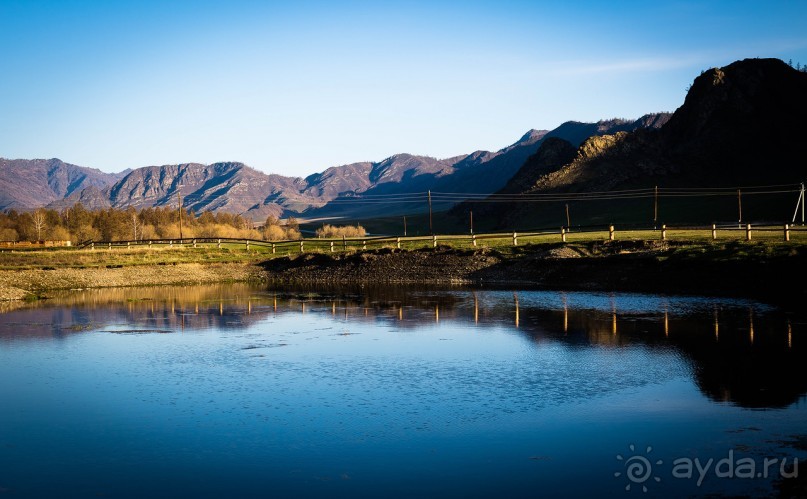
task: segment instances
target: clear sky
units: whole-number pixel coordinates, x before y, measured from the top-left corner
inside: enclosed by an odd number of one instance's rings
[[[556,1],[369,2],[171,1],[0,0],[0,158],[52,158],[111,172],[142,166],[189,162],[241,161],[265,172],[302,176],[350,162],[381,159],[402,151],[444,158],[481,149],[496,150],[513,142],[531,128],[551,129],[568,120],[591,121],[615,117],[633,118],[649,112],[674,110],[683,102],[686,88],[701,70],[749,57],[778,57],[807,65],[807,1],[617,1],[566,2]]]

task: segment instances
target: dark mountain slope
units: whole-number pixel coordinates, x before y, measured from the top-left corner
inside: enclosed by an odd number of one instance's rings
[[[749,59],[707,71],[696,78],[683,104],[660,130],[645,129],[589,138],[580,145],[573,160],[551,172],[533,168],[517,173],[523,193],[587,192],[659,186],[718,187],[788,184],[797,184],[807,178],[807,165],[802,159],[802,141],[807,131],[803,118],[807,112],[807,74],[797,71],[777,59]],[[524,210],[512,205],[498,207],[495,214],[499,226],[517,226]],[[601,203],[598,208],[601,215],[592,219],[606,222],[616,217],[612,205]],[[677,200],[678,209],[682,211],[696,203],[694,198],[686,202]],[[690,215],[692,220],[718,216],[716,212]],[[773,211],[759,209],[758,216],[772,216]],[[731,203],[723,203],[721,218]],[[580,208],[593,212],[592,205]]]
[[[722,68],[709,70],[696,78],[683,104],[657,133],[641,131],[604,137],[592,137],[581,146],[574,161],[559,171],[535,179],[535,191],[569,188],[576,190],[602,190],[625,186],[680,185],[732,186],[739,185],[794,183],[802,182],[807,174],[807,164],[800,159],[803,154],[802,142],[807,128],[803,118],[807,112],[807,74],[797,71],[777,59],[746,59]]]

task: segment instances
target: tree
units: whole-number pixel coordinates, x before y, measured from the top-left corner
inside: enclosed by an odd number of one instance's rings
[[[12,228],[0,228],[0,241],[16,241],[20,238],[16,230]]]
[[[323,226],[316,230],[316,235],[321,238],[355,237],[362,237],[366,235],[366,230],[361,225],[351,226],[350,225],[344,226],[333,226],[329,224],[323,224]]]
[[[54,226],[49,229],[48,234],[48,239],[54,241],[66,241],[71,239],[71,236],[68,230],[62,226]]]
[[[126,212],[114,208],[110,208],[106,210],[100,210],[97,215],[97,222],[101,235],[101,239],[107,241],[128,240],[131,233],[129,217]]]
[[[38,241],[42,241],[42,232],[46,226],[46,214],[44,209],[38,209],[33,212],[31,216],[35,231],[36,231]]]
[[[266,225],[263,230],[263,236],[265,240],[271,241],[275,241],[282,240],[287,238],[285,230],[281,226],[277,225]]]
[[[129,219],[129,224],[132,231],[133,240],[137,240],[140,232],[141,223],[137,212],[135,209],[130,207],[128,211]]]
[[[72,232],[74,235],[74,242],[84,242],[92,240],[100,240],[101,236],[99,231],[88,224],[86,224],[75,228]]]
[[[88,211],[81,203],[77,203],[67,209],[64,216],[68,230],[73,234],[77,234],[81,231],[85,231],[86,226],[92,226],[95,217],[93,212]]]
[[[202,225],[211,225],[217,222],[212,212],[206,210],[198,217],[197,222]]]
[[[299,229],[299,222],[295,217],[291,216],[286,220],[286,227],[290,229],[297,230]]]

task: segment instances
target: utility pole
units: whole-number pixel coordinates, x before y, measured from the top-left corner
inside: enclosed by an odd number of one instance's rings
[[[658,219],[658,186],[655,186],[654,193],[654,230],[656,226]]]
[[[792,223],[795,223],[797,217],[799,212],[799,206],[801,206],[801,225],[803,226],[805,222],[805,210],[804,206],[805,200],[805,186],[803,182],[801,185],[799,197],[798,197],[796,206],[792,220]]]
[[[473,212],[474,211],[470,210],[470,234],[473,235]]]
[[[406,216],[403,216],[403,234],[405,238],[407,235],[407,231]]]
[[[178,205],[179,222],[180,240],[184,239],[183,238],[182,223],[182,203],[180,193],[181,192],[177,191]]]
[[[433,230],[432,215],[432,204],[430,190],[427,193],[428,198],[429,216],[429,226],[430,234],[434,234]]]
[[[567,202],[565,205],[566,218],[567,224],[567,232],[570,227],[570,223],[569,206]]]
[[[738,222],[741,228],[742,225],[742,211],[741,194],[741,190],[739,189],[737,190],[738,200],[738,206],[739,220]]]

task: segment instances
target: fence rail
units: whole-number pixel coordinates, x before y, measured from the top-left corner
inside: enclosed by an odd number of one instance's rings
[[[387,247],[395,248],[436,247],[442,243],[472,247],[483,245],[503,246],[510,245],[516,246],[527,242],[555,242],[640,239],[647,240],[689,240],[700,239],[715,240],[727,238],[751,241],[758,238],[768,240],[791,241],[794,237],[807,243],[807,227],[787,224],[775,226],[743,224],[722,225],[710,226],[662,226],[653,228],[633,228],[621,230],[612,225],[536,230],[521,232],[506,232],[479,234],[455,234],[419,236],[375,236],[343,238],[307,238],[291,240],[273,241],[233,238],[209,238],[158,239],[115,241],[87,241],[75,246],[79,249],[94,250],[120,248],[166,248],[190,248],[209,247],[252,250],[261,250],[273,253],[332,252]]]

